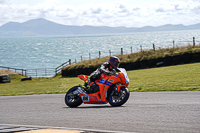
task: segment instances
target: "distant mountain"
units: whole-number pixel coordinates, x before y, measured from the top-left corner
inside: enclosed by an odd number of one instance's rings
[[[200,29],[200,23],[198,24],[188,26],[180,25],[169,25],[171,24],[156,27],[148,26],[140,28],[136,28],[134,27],[130,28],[122,27],[117,27],[97,26],[72,26],[59,24],[40,18],[21,23],[15,22],[9,22],[5,24],[0,27],[0,37],[10,37],[29,36],[44,36],[63,35],[68,35],[87,34],[99,34],[118,33],[122,33],[141,32],[162,31],[166,31],[183,30],[193,30]]]

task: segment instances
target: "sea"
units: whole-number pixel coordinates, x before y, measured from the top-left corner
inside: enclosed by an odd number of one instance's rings
[[[143,50],[148,50],[153,49],[153,43],[156,49],[163,48],[170,48],[174,46],[180,46],[193,45],[193,37],[195,37],[196,44],[200,44],[200,30],[188,30],[186,31],[173,31],[151,32],[142,32],[123,34],[113,34],[91,35],[82,35],[60,36],[38,37],[22,37],[4,38],[0,38],[0,66],[10,67],[22,69],[27,69],[50,68],[55,68],[62,64],[70,59],[73,62],[79,62],[82,60],[86,60],[98,58],[99,56],[102,57],[113,55],[117,55],[121,53],[121,49],[123,49],[123,54],[128,54],[138,52],[142,49]]]

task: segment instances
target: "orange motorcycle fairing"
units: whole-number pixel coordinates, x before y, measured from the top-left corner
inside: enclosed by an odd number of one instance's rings
[[[104,104],[108,103],[107,96],[107,92],[110,87],[117,83],[121,82],[120,76],[118,75],[113,75],[111,76],[106,76],[100,79],[95,82],[99,87],[99,92],[94,93],[86,95],[82,94],[79,94],[81,98],[83,101],[83,103],[94,104]],[[125,86],[123,85],[119,86],[117,86],[117,90],[120,91],[120,87]]]

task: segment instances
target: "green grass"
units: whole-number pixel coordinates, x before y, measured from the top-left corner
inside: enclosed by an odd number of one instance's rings
[[[131,91],[200,91],[200,63],[193,63],[195,64],[190,64],[173,66],[158,68],[147,69],[132,71],[128,72],[129,77],[130,79],[130,83],[129,87]]]
[[[130,79],[129,90],[132,91],[200,91],[200,63],[192,63],[194,64],[179,65],[175,66],[163,67],[147,69],[128,71],[128,75]],[[65,93],[68,89],[79,84],[80,84],[84,83],[78,78],[61,78],[63,77],[45,78],[33,79],[30,81],[20,81],[22,76],[14,74],[15,75],[11,75],[11,83],[6,83],[0,84],[0,96],[16,95],[39,94]]]
[[[79,82],[78,78],[63,78],[59,77],[49,78],[41,78],[24,81],[21,81],[21,77],[23,76],[17,75],[11,75],[11,83],[8,83],[0,84],[0,93],[1,97],[3,95],[7,96],[8,95],[18,95],[37,94],[50,94],[55,93],[53,94],[60,93],[64,93],[70,88],[74,86],[79,84]]]

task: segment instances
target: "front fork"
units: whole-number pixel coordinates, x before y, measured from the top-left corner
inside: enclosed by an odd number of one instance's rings
[[[116,86],[115,90],[119,93],[121,89],[121,87],[126,87],[126,85],[116,85]]]
[[[121,88],[122,87],[127,87],[125,85],[121,85],[117,84],[114,89],[116,90],[113,92],[113,96],[119,96]]]

